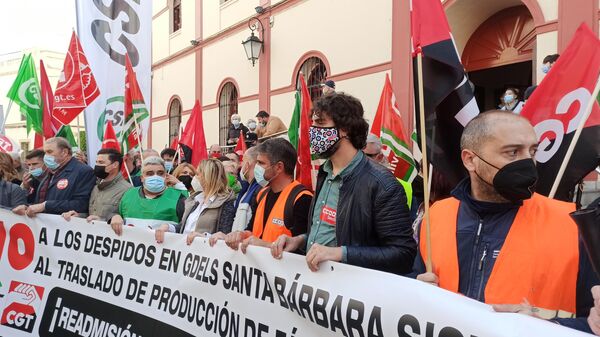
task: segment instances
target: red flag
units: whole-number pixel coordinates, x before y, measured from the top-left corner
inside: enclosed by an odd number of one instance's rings
[[[65,60],[63,69],[55,93],[54,116],[58,120],[63,124],[68,124],[82,111],[94,101],[98,97],[100,93],[91,69],[80,43],[74,31],[73,32]]]
[[[451,39],[450,29],[441,1],[437,0],[411,0],[411,26],[413,49],[415,53],[420,51],[424,46],[428,46],[442,41]]]
[[[177,135],[176,137],[174,137],[169,147],[171,149],[176,150],[177,148],[177,144],[179,143],[179,139]]]
[[[43,104],[43,120],[42,124],[43,128],[43,135],[46,139],[54,137],[62,125],[53,115],[54,97],[51,86],[48,79],[44,64],[42,60],[40,60],[40,83],[41,93]]]
[[[411,182],[416,177],[417,173],[414,162],[403,127],[402,119],[391,84],[388,73],[386,76],[385,82],[373,124],[371,128],[371,133],[381,138],[381,142],[385,146],[384,151],[388,157],[392,171],[396,177],[408,182]]]
[[[42,135],[38,133],[34,133],[34,148],[38,149],[43,147],[43,139]]]
[[[598,99],[591,96],[600,72],[600,41],[586,25],[582,24],[565,50],[541,83],[527,101],[520,115],[529,119],[535,130],[539,140],[539,145],[536,157],[539,177],[536,189],[539,193],[548,195],[556,177],[560,166],[589,100]],[[598,103],[594,103],[592,112],[586,122],[555,196],[557,199],[573,201],[570,194],[577,182],[597,167],[600,153],[600,108]]]
[[[312,178],[312,166],[310,150],[309,129],[311,122],[310,118],[311,104],[311,98],[302,72],[299,79],[301,84],[301,97],[300,120],[300,128],[298,137],[296,179],[306,187],[311,190],[313,189]]]
[[[241,161],[242,159],[242,158],[247,149],[247,147],[245,141],[245,137],[243,131],[240,131],[240,136],[237,143],[235,148],[234,151],[240,158]]]
[[[124,116],[125,124],[123,128],[124,137],[127,141],[127,148],[132,149],[141,144],[141,136],[139,126],[140,122],[149,116],[148,110],[146,108],[144,99],[141,91],[131,62],[127,53],[126,56],[126,73],[125,82],[124,105]]]
[[[206,142],[204,133],[202,113],[199,101],[197,99],[190,117],[187,123],[181,137],[180,145],[183,152],[183,161],[190,162],[193,166],[197,166],[201,161],[208,158],[206,147]]]
[[[119,143],[117,139],[116,134],[112,125],[112,122],[108,121],[106,124],[102,145],[102,149],[105,149],[110,148],[118,150],[119,152],[121,151]]]

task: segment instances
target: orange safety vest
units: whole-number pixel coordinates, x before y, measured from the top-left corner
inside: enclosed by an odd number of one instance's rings
[[[569,213],[575,210],[574,204],[550,199],[535,193],[532,198],[524,201],[519,209],[494,266],[485,288],[485,302],[491,304],[520,304],[525,298],[533,306],[542,310],[544,316],[553,316],[567,317],[576,312],[576,287],[579,261],[578,230],[576,224],[569,218]],[[430,210],[432,257],[434,272],[439,277],[439,287],[458,293],[459,279],[459,266],[456,241],[457,221],[460,201],[454,198],[448,198],[435,203]],[[422,226],[420,236],[420,250],[423,260],[427,259],[426,238],[426,228]]]
[[[272,209],[267,215],[268,216],[265,228],[263,228],[266,203],[266,196],[271,188],[267,187],[261,189],[257,195],[257,200],[258,204],[253,225],[253,235],[267,242],[274,242],[280,235],[285,234],[291,236],[291,232],[285,224],[286,222],[293,221],[293,208],[295,203],[301,196],[306,195],[314,196],[313,194],[297,181],[294,181],[284,188],[278,197]]]

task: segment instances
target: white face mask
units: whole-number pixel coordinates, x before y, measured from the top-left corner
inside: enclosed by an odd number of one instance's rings
[[[202,186],[198,180],[198,179],[194,177],[192,180],[191,185],[195,192],[203,192],[203,190]]]

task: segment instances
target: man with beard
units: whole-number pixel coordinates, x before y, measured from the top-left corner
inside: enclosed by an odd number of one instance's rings
[[[121,175],[121,166],[123,163],[123,156],[118,150],[112,149],[101,149],[98,153],[96,159],[96,164],[94,168],[94,173],[97,178],[97,183],[90,196],[88,221],[97,220],[107,221],[119,212],[119,204],[123,195],[128,189],[132,187]],[[79,215],[77,211],[72,210],[61,214],[68,222],[71,217]]]
[[[517,312],[544,318],[586,316],[593,303],[589,290],[593,281],[589,276],[589,263],[580,248],[577,227],[568,214],[576,209],[574,204],[551,199],[535,193],[537,174],[535,163],[538,141],[535,131],[527,119],[515,114],[499,111],[488,111],[477,116],[466,125],[461,138],[461,159],[469,175],[453,189],[451,197],[435,202],[430,211],[431,257],[428,257],[426,230],[421,225],[419,254],[415,262],[417,279],[486,303],[494,304],[497,311]],[[423,262],[430,258],[434,270],[427,273]],[[569,321],[557,321],[561,324],[569,324]]]
[[[307,234],[295,236],[281,235],[272,246],[272,253],[275,258],[281,258],[282,251],[293,251],[306,246],[306,262],[312,271],[318,270],[320,262],[333,261],[399,274],[410,272],[416,252],[416,247],[405,192],[391,172],[384,167],[368,159],[361,150],[365,147],[369,124],[365,121],[363,107],[359,100],[343,93],[330,93],[315,101],[309,138],[312,152],[327,160],[320,168],[317,180],[315,197],[309,214],[311,225]]]

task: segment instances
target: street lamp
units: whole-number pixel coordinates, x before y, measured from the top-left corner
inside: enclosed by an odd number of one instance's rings
[[[261,35],[264,36],[264,28],[260,20],[256,18],[251,18],[248,22],[248,26],[251,31],[251,36],[242,42],[248,60],[252,61],[253,67],[259,58],[261,51],[263,51],[263,41],[258,37],[254,35],[254,31],[260,27],[261,31]]]

